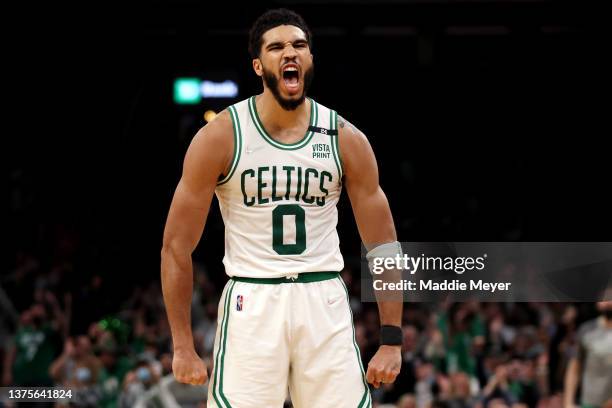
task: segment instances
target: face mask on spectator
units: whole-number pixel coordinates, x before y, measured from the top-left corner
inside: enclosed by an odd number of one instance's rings
[[[87,382],[91,377],[91,373],[88,367],[79,367],[76,371],[75,375],[76,375],[77,380],[81,382]]]
[[[146,382],[150,380],[151,376],[150,372],[147,367],[141,367],[137,370],[136,374],[138,378],[141,382]]]

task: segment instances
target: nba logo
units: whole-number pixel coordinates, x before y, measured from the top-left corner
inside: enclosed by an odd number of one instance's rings
[[[243,307],[243,296],[241,295],[237,295],[237,299],[236,308],[237,311],[241,311]]]

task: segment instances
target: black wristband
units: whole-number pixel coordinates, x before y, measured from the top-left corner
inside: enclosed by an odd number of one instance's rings
[[[380,345],[403,345],[403,335],[402,328],[397,326],[387,325],[382,325],[380,333]]]

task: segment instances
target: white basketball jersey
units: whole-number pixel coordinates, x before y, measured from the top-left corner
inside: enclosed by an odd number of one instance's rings
[[[310,99],[310,128],[301,140],[292,144],[284,144],[273,139],[267,132],[258,116],[254,96],[229,107],[234,130],[234,154],[232,164],[227,175],[217,183],[216,192],[225,226],[225,255],[223,261],[227,275],[260,278],[285,277],[305,272],[340,271],[344,265],[336,229],[337,221],[337,205],[341,192],[342,164],[339,157],[336,113]]]

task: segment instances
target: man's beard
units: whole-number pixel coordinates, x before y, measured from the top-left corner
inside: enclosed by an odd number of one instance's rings
[[[314,64],[304,73],[304,84],[302,93],[298,99],[286,99],[281,96],[279,86],[279,81],[273,72],[269,71],[264,67],[262,65],[263,71],[263,79],[266,85],[271,91],[276,100],[283,109],[289,111],[293,111],[304,102],[306,95],[314,76]]]

